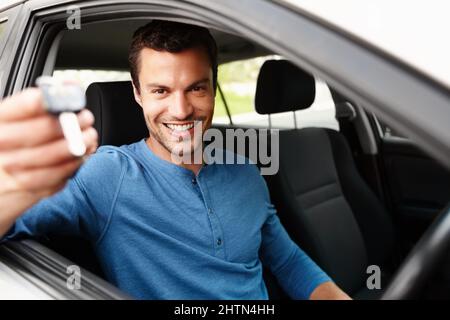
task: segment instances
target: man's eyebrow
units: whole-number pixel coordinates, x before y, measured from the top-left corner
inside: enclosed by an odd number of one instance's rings
[[[196,86],[200,85],[204,83],[209,83],[210,79],[209,78],[205,78],[194,82],[188,86],[188,89],[190,89]],[[150,83],[145,85],[146,88],[156,88],[167,89],[165,90],[170,89],[168,86],[156,83]]]
[[[157,88],[168,89],[170,88],[166,86],[161,84],[155,83],[148,83],[150,84],[146,84],[145,87],[148,88]]]

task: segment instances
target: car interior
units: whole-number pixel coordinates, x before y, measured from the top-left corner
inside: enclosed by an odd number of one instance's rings
[[[315,126],[279,130],[279,170],[277,174],[264,177],[281,221],[293,240],[317,262],[343,290],[356,299],[378,299],[383,290],[369,290],[366,285],[368,265],[378,265],[382,272],[383,288],[409,251],[450,198],[450,173],[406,138],[396,134],[373,115],[332,88],[329,88],[333,101],[339,130]],[[149,21],[140,19],[124,19],[90,23],[75,32],[63,31],[56,36],[49,50],[42,72],[50,75],[57,70],[117,70],[124,71],[128,69],[127,53],[133,31]],[[86,90],[87,105],[96,118],[95,127],[99,134],[99,145],[116,145],[131,144],[149,135],[140,107],[134,99],[130,81],[92,82]],[[316,78],[285,59],[267,59],[259,70],[253,108],[259,115],[268,116],[270,129],[279,129],[270,125],[271,115],[310,108],[316,96]],[[88,242],[82,239],[61,235],[50,235],[40,240],[41,243],[101,277],[102,271]],[[219,46],[219,64],[277,54],[241,36],[210,29]],[[450,266],[450,257],[427,289],[425,298],[450,298],[450,274],[445,272],[445,266]],[[265,270],[264,276],[271,300],[288,298],[269,270]],[[231,124],[212,124],[222,132],[228,128],[248,128],[252,126],[237,125]],[[269,140],[274,132],[268,130]]]

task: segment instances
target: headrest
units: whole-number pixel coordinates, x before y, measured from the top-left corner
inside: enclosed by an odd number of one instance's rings
[[[330,90],[333,100],[335,104],[336,114],[335,112],[335,117],[337,120],[342,119],[346,119],[350,121],[354,120],[356,117],[356,111],[351,101],[342,95],[332,88],[330,88]]]
[[[268,114],[305,109],[311,106],[315,98],[315,80],[313,76],[307,73],[288,61],[284,60],[266,60],[260,70],[257,82],[257,86],[255,100],[255,105],[256,111],[260,114]]]
[[[118,146],[131,143],[136,142],[143,138],[148,136],[148,132],[141,107],[136,102],[134,98],[132,85],[130,81],[122,81],[118,82],[102,82],[90,84],[86,92],[87,104],[87,108],[92,111],[95,117],[95,122],[94,126],[99,135],[99,145],[113,145]]]

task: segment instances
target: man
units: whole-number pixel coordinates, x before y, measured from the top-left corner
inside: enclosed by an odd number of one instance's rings
[[[208,164],[192,161],[192,155],[203,147],[194,136],[194,129],[207,130],[211,124],[217,75],[217,51],[215,42],[206,29],[172,22],[154,21],[136,31],[131,44],[129,59],[135,99],[142,108],[150,135],[148,139],[119,148],[108,146],[99,149],[58,194],[39,203],[13,222],[18,213],[12,214],[12,219],[2,219],[0,232],[9,229],[4,239],[30,235],[40,235],[54,232],[84,236],[92,242],[106,276],[113,283],[136,298],[167,299],[267,299],[267,292],[262,276],[262,264],[270,268],[286,292],[294,299],[349,299],[306,254],[292,242],[282,226],[270,201],[266,185],[255,166],[248,164]],[[176,163],[174,155],[183,156],[184,162]]]

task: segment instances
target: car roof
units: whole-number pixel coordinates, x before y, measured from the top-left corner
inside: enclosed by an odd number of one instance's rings
[[[16,6],[17,5],[26,1],[27,0],[3,0],[0,4],[0,11],[2,11],[8,9],[10,7]]]
[[[430,3],[422,0],[403,2],[393,2],[389,0],[381,0],[374,2],[367,2],[356,0],[335,1],[331,0],[283,0],[281,1],[311,16],[326,22],[340,30],[357,37],[363,41],[369,43],[387,53],[402,61],[408,65],[447,87],[450,87],[450,65],[447,60],[450,55],[450,42],[446,41],[446,33],[450,28],[450,21],[446,16],[450,5],[445,1],[434,1]],[[25,2],[37,2],[42,0],[2,0],[0,10]],[[71,3],[75,0],[49,0],[48,3]],[[223,60],[228,61],[236,60],[237,57],[229,58]],[[243,57],[250,52],[244,50]]]
[[[18,6],[16,5],[22,4],[26,2],[42,2],[42,0],[1,0],[0,5],[0,12],[7,9],[11,7]],[[49,0],[48,4],[49,3],[54,4],[65,3],[69,3],[77,1],[75,0]]]
[[[119,70],[128,70],[128,51],[132,35],[137,28],[149,22],[149,19],[129,19],[127,20],[122,20],[99,22],[83,25],[82,29],[72,32],[65,30],[59,47],[58,58],[55,65],[55,69],[96,69]],[[245,59],[259,56],[273,54],[263,47],[239,36],[211,29],[211,32],[217,43],[219,51],[219,63]],[[113,31],[115,37],[110,37]],[[108,51],[108,55],[103,54]]]

